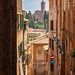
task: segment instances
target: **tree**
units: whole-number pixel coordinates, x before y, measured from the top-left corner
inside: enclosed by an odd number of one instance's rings
[[[45,10],[44,16],[44,20],[45,22],[45,18],[46,20],[48,16],[46,11]]]
[[[28,19],[32,18],[32,15],[30,10],[28,14],[26,11],[26,18]]]
[[[35,15],[34,17],[34,22],[35,20]]]
[[[35,29],[35,24],[34,19],[29,19],[28,27],[29,26],[31,28]]]
[[[48,15],[46,11],[45,10],[44,17],[44,29],[46,29],[48,33],[48,25],[49,16],[49,12]]]
[[[26,11],[26,17],[28,20],[28,15]]]

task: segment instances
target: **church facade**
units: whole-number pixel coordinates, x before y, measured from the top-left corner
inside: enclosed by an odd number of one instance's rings
[[[35,17],[35,23],[40,22],[44,22],[44,16],[45,8],[45,4],[44,0],[42,0],[41,5],[41,10],[36,10],[34,14],[32,15],[34,19]]]

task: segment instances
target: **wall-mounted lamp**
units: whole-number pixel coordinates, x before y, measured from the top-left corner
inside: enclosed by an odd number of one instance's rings
[[[52,31],[53,37],[54,38],[56,38],[57,33],[55,32],[57,31]]]

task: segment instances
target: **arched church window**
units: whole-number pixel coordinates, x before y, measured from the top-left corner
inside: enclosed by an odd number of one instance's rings
[[[35,38],[35,35],[34,36]]]

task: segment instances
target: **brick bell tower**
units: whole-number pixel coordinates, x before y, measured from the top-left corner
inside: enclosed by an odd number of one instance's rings
[[[44,0],[42,0],[41,5],[41,11],[44,16],[45,8],[45,4]]]

